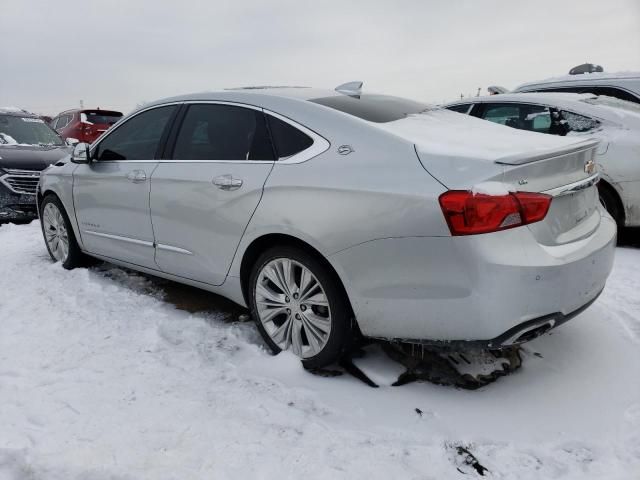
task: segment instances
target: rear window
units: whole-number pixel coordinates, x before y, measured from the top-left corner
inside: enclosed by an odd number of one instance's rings
[[[81,121],[86,123],[97,124],[114,124],[124,115],[120,112],[99,110],[94,111],[86,110],[81,113]]]
[[[326,106],[371,122],[384,123],[402,119],[409,115],[423,112],[431,108],[429,105],[414,101],[402,98],[390,96],[370,94],[365,94],[361,95],[341,95],[312,99],[311,102]]]

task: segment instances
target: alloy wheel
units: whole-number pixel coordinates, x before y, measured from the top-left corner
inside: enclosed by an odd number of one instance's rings
[[[56,260],[63,262],[67,259],[69,252],[69,238],[64,219],[58,207],[52,203],[47,203],[43,212],[43,228],[45,239],[50,251]]]
[[[293,353],[302,358],[312,357],[321,352],[326,345],[331,331],[331,312],[325,291],[322,285],[309,269],[297,261],[287,258],[277,258],[264,265],[258,275],[255,287],[256,308],[259,319],[266,332],[274,343],[282,350],[292,349]]]

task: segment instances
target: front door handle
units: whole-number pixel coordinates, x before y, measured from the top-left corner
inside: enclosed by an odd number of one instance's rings
[[[130,172],[126,176],[129,181],[130,181],[134,183],[141,183],[146,181],[146,173],[142,170],[134,170]]]
[[[213,184],[219,188],[223,190],[229,191],[238,189],[242,186],[243,182],[241,179],[235,178],[230,174],[224,174],[226,175],[221,175],[213,179]]]

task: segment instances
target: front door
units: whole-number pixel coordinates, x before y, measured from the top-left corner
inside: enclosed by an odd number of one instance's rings
[[[275,155],[267,130],[265,117],[260,109],[223,104],[211,103],[189,105],[175,140],[173,151],[169,158],[160,162],[152,175],[151,190],[151,214],[156,240],[156,262],[163,271],[214,285],[223,283],[242,235],[261,198],[264,184],[273,166]]]
[[[163,136],[177,107],[172,105],[157,107],[143,112],[126,121],[92,148],[92,163],[79,165],[74,172],[73,192],[77,218],[84,247],[88,252],[97,254],[149,268],[157,269],[154,259],[154,237],[149,208],[150,180],[157,163],[156,159]]]

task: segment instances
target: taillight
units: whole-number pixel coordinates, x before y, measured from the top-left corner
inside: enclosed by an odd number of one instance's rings
[[[442,194],[438,199],[452,235],[469,235],[493,232],[533,223],[540,221],[546,216],[551,203],[552,197],[543,193],[521,192],[515,192],[503,195],[497,195],[475,194],[470,191],[451,190]]]

